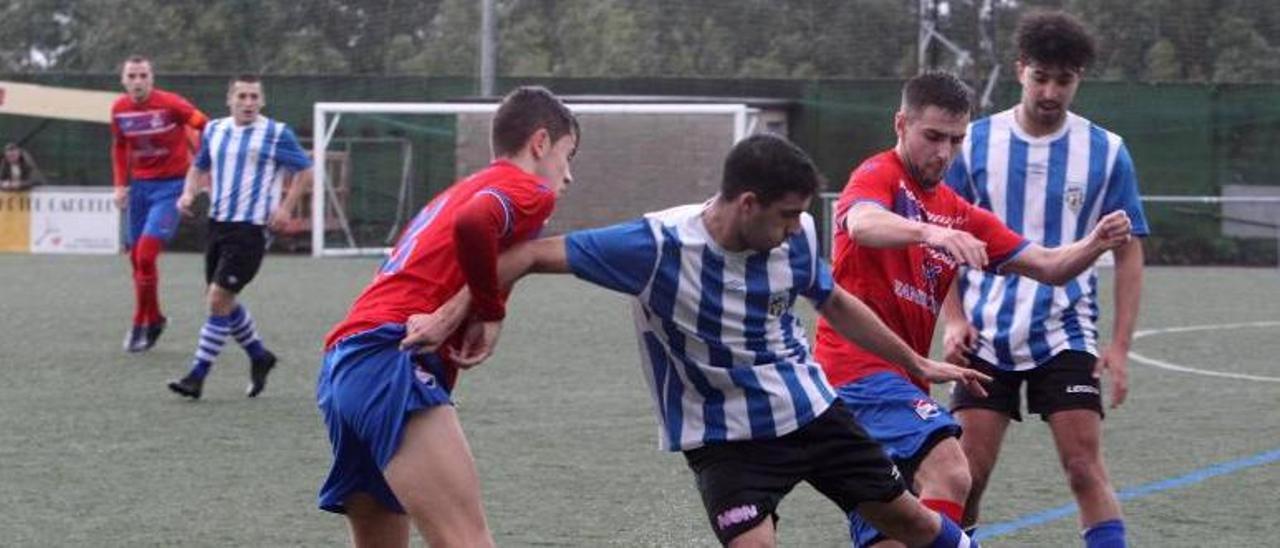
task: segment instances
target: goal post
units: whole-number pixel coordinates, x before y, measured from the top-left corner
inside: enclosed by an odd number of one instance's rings
[[[318,160],[329,156],[333,144],[342,139],[338,128],[344,116],[378,115],[397,116],[454,116],[460,119],[468,115],[491,116],[497,109],[500,103],[453,102],[405,103],[366,102],[319,102],[314,104],[313,113],[314,186],[311,195],[311,254],[316,257],[359,256],[386,254],[390,244],[385,242],[358,242],[352,236],[346,213],[335,201],[337,190],[329,162]],[[745,137],[762,129],[759,119],[761,110],[744,102],[702,103],[689,102],[657,103],[634,103],[574,102],[570,100],[565,103],[583,123],[586,117],[653,116],[652,124],[668,124],[671,131],[680,131],[689,118],[709,115],[727,121],[727,131],[716,130],[726,141],[719,143],[726,149]],[[609,135],[600,135],[596,126],[584,130],[589,149],[620,149],[609,151],[615,158],[628,144],[609,142]],[[331,229],[326,220],[337,220],[338,229],[346,233],[339,239],[341,246],[326,240],[326,231]],[[455,140],[469,137],[479,141],[476,128],[471,133],[454,135]],[[583,160],[581,153],[575,164],[575,179],[581,179],[579,167]],[[488,122],[484,126],[483,145],[488,153]],[[409,181],[407,177],[403,184],[421,185],[423,181]],[[403,185],[399,193],[401,201],[408,193]],[[413,209],[423,204],[406,204]],[[606,184],[592,180],[586,184]],[[455,179],[466,173],[455,173]]]

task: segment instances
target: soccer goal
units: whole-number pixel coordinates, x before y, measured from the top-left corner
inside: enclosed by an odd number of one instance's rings
[[[314,172],[315,182],[308,210],[312,255],[324,257],[386,254],[408,219],[433,196],[466,174],[480,169],[492,160],[488,134],[497,103],[378,103],[322,102],[314,104],[313,150],[317,151]],[[546,232],[553,233],[616,222],[652,210],[704,199],[717,190],[723,158],[735,142],[757,131],[785,131],[785,112],[772,110],[761,124],[761,109],[746,103],[642,102],[565,101],[578,117],[583,137],[573,164],[574,181],[560,201]]]

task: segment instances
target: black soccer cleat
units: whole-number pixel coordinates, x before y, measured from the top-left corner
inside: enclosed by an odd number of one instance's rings
[[[161,316],[158,322],[154,324],[145,327],[145,338],[143,342],[144,346],[143,350],[148,350],[154,346],[165,329],[167,325],[167,317]]]
[[[265,387],[268,375],[271,370],[277,363],[277,357],[269,351],[265,351],[265,355],[261,358],[251,362],[250,381],[246,390],[246,396],[251,398],[255,397],[261,393]]]
[[[197,378],[190,374],[180,379],[171,381],[167,385],[172,392],[195,400],[200,398],[202,392],[203,378]]]
[[[151,347],[147,342],[147,327],[139,325],[134,325],[126,335],[123,344],[123,349],[130,353],[137,353],[145,351]]]

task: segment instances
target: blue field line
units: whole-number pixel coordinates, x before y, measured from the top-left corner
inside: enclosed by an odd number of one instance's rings
[[[1254,455],[1198,469],[1183,475],[1136,486],[1125,489],[1117,493],[1117,497],[1122,501],[1140,498],[1164,491],[1188,486],[1211,478],[1236,472],[1245,469],[1280,461],[1280,447]],[[976,540],[984,540],[1008,534],[1077,514],[1075,502],[1030,514],[1014,520],[979,526]]]

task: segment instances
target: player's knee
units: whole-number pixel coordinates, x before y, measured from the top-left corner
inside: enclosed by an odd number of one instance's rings
[[[947,489],[953,496],[952,500],[964,500],[968,495],[972,487],[972,477],[966,463],[962,462],[949,467],[945,472],[942,480]]]
[[[920,483],[921,494],[929,498],[943,498],[949,500],[964,501],[972,487],[972,478],[968,464],[958,444],[939,444],[916,473],[916,480]]]
[[[1063,464],[1065,474],[1069,485],[1073,492],[1089,491],[1105,485],[1107,481],[1105,472],[1099,460],[1090,456],[1079,456],[1064,459]]]
[[[227,290],[221,288],[212,284],[207,292],[206,299],[210,312],[214,315],[221,316],[229,315],[236,307],[235,294]]]

